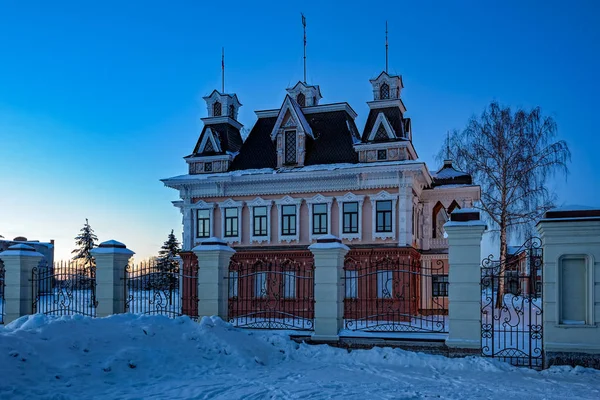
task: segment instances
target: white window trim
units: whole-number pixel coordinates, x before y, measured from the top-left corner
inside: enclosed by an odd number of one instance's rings
[[[211,129],[207,127],[203,138],[201,143],[199,147],[199,153],[205,152],[204,151],[204,149],[209,138],[216,152],[221,152],[222,150],[221,151],[220,141],[216,138],[215,137]]]
[[[280,243],[283,241],[289,243],[293,241],[299,242],[300,234],[300,220],[299,216],[300,212],[300,208],[303,200],[302,198],[293,198],[290,196],[286,196],[280,199],[274,201],[277,207],[278,213],[277,222],[278,230],[278,242]],[[296,235],[286,235],[282,236],[282,205],[296,205]]]
[[[396,139],[394,132],[389,122],[383,113],[384,112],[380,112],[377,117],[376,120],[368,137],[369,142],[370,141],[374,140],[377,130],[382,123],[387,134],[390,139]]]
[[[385,191],[381,191],[376,195],[370,197],[372,208],[372,241],[378,238],[385,239],[389,238],[394,239],[396,238],[396,230],[397,208],[398,194],[391,194]],[[376,232],[377,223],[376,218],[376,201],[386,201],[391,199],[392,203],[392,232]]]
[[[351,241],[355,239],[361,240],[362,234],[362,211],[365,195],[356,195],[350,192],[343,196],[335,198],[338,203],[339,213],[339,237],[346,240]],[[358,202],[358,233],[343,233],[343,203],[347,202]]]
[[[324,234],[313,234],[313,204],[327,204],[327,230],[326,234],[331,234],[331,210],[334,197],[326,197],[320,194],[318,194],[313,197],[305,200],[307,204],[308,208],[309,222],[309,239],[312,241],[317,239]]]
[[[250,243],[256,242],[259,243],[265,242],[269,243],[271,235],[271,216],[272,200],[265,200],[259,197],[258,197],[253,200],[246,203],[250,213],[250,222],[249,226],[250,232]],[[263,207],[263,206],[267,208],[267,236],[254,236],[254,207]]]
[[[297,127],[291,127],[288,129],[284,129],[281,137],[282,143],[283,152],[282,157],[282,166],[291,166],[299,164],[299,154],[298,137],[299,137]],[[295,140],[295,161],[292,163],[286,163],[286,154],[287,150],[286,133],[289,132],[293,132]]]
[[[200,243],[215,235],[214,234],[214,213],[215,203],[208,203],[200,199],[197,203],[192,204],[190,208],[192,212],[192,230],[191,234],[193,238],[193,243]],[[201,210],[204,209],[209,209],[209,236],[206,238],[201,238],[197,237],[197,210]]]
[[[222,239],[228,243],[232,243],[236,242],[241,243],[242,237],[242,213],[244,202],[242,201],[234,201],[233,199],[229,199],[223,202],[218,203],[221,213],[221,233]],[[238,235],[233,237],[225,237],[225,217],[224,210],[227,208],[237,208],[238,212]]]

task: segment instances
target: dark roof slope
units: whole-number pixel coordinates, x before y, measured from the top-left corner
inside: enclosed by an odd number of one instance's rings
[[[310,165],[340,163],[358,163],[358,156],[353,147],[353,132],[357,131],[354,120],[344,111],[332,111],[305,115],[316,139],[314,140],[308,138],[306,144],[306,150],[305,165]]]
[[[265,168],[276,168],[277,164],[276,148],[270,136],[277,119],[277,117],[271,117],[269,118],[259,118],[252,129],[246,140],[241,147],[240,151],[233,161],[230,166],[230,170],[258,169]]]
[[[371,109],[368,116],[363,133],[362,141],[367,143],[368,137],[372,130],[378,115],[381,111],[385,115],[396,135],[399,139],[403,139],[405,130],[404,131],[405,125],[405,120],[403,117],[399,107],[390,107],[386,108],[376,109]]]
[[[438,186],[455,184],[459,184],[472,185],[472,176],[465,172],[459,171],[454,168],[451,160],[445,160],[442,168],[432,176],[433,178],[433,187]]]
[[[201,155],[223,154],[228,151],[231,152],[236,152],[240,150],[243,142],[239,130],[235,127],[227,123],[221,123],[219,124],[215,124],[205,125],[202,131],[197,143],[191,156],[197,156],[201,154],[198,152],[207,128],[210,128],[213,132],[217,134],[223,151],[220,153],[215,152],[205,153]]]
[[[305,147],[306,151],[305,158],[305,165],[311,165],[341,163],[358,163],[358,156],[353,147],[353,136],[356,137],[357,128],[353,119],[346,111],[332,111],[304,115],[315,136],[314,140],[307,136]],[[276,117],[259,118],[230,167],[230,170],[277,168],[277,160],[275,144],[271,139],[271,134],[276,122]]]

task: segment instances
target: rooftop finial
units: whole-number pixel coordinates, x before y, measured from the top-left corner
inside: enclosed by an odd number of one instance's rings
[[[222,47],[222,93],[225,93],[224,88],[224,81],[225,77],[224,72],[225,68],[224,61],[224,47]]]
[[[387,74],[388,72],[388,24],[386,20],[385,40],[385,44],[386,52],[385,51],[386,57],[386,61],[385,70]]]
[[[306,85],[306,43],[307,45],[306,36],[306,19],[302,12],[301,14],[302,18],[302,22],[304,33],[303,46],[304,44],[304,79],[303,81]]]
[[[447,132],[447,144],[446,142],[447,148],[447,154],[446,159],[449,160],[450,158],[450,135],[448,130]]]

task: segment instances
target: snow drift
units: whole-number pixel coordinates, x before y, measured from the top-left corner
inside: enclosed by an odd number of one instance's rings
[[[46,399],[95,398],[119,399],[166,398],[220,398],[224,399],[259,398],[287,399],[356,398],[507,398],[515,396],[526,398],[600,398],[600,372],[581,368],[554,368],[541,372],[514,368],[507,364],[483,358],[450,359],[388,348],[348,351],[327,346],[312,346],[294,343],[283,333],[239,330],[217,318],[205,318],[198,324],[185,317],[170,319],[160,316],[142,316],[127,314],[95,319],[81,316],[53,317],[38,314],[18,319],[0,330],[0,399],[37,398]]]

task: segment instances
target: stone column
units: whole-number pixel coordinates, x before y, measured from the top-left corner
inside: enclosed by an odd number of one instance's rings
[[[398,219],[398,246],[412,246],[413,224],[412,226],[413,203],[412,180],[407,177],[405,182],[399,184]]]
[[[96,248],[91,250],[91,254],[95,258],[96,264],[96,300],[98,304],[96,311],[96,317],[102,317],[125,312],[126,291],[125,282],[125,269],[128,264],[129,260],[135,253],[127,248],[124,244],[114,240],[110,240],[102,243]]]
[[[600,369],[600,209],[576,207],[571,209],[565,208],[548,211],[537,226],[543,243],[543,277],[542,298],[543,320],[543,343],[546,367],[553,365],[578,365]]]
[[[33,268],[37,267],[43,255],[35,251],[33,247],[23,244],[11,245],[6,251],[0,253],[0,258],[4,262],[5,274],[4,303],[5,310],[4,323],[6,324],[22,316],[32,314],[33,310],[32,275]]]
[[[339,337],[339,332],[342,328],[343,322],[345,287],[343,277],[344,258],[349,250],[348,246],[342,244],[340,239],[332,235],[325,235],[318,239],[316,243],[309,246],[309,250],[313,253],[315,270],[314,283],[315,313],[313,341],[337,341]]]
[[[480,212],[474,209],[463,209],[452,212],[450,221],[443,226],[448,235],[449,249],[449,313],[448,317],[449,327],[449,334],[445,344],[451,349],[451,354],[458,355],[478,353],[481,347],[481,244],[483,233],[487,228],[485,223],[480,220]]]
[[[228,283],[227,279],[231,257],[235,254],[235,250],[228,246],[225,242],[220,239],[215,237],[211,237],[192,249],[198,260],[198,297],[199,301],[198,308],[198,314],[199,320],[203,317],[218,316],[226,321],[228,317]]]

